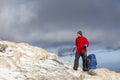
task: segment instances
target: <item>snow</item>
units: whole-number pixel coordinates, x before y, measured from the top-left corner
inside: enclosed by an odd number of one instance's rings
[[[86,80],[116,80],[120,79],[120,74],[110,71],[106,69],[99,69],[95,70],[96,75],[93,76],[87,73],[88,72],[83,72],[81,68],[79,67],[78,71],[74,71],[72,68],[73,64],[59,60],[57,55],[50,53],[45,50],[41,48],[30,46],[29,44],[23,43],[19,43],[19,44],[11,42],[5,41],[0,41],[0,44],[4,42],[4,45],[1,45],[1,47],[5,47],[3,46],[5,45],[9,46],[7,47],[5,52],[0,52],[0,80],[77,80],[81,79]],[[109,74],[110,78],[109,79],[104,76],[108,76]],[[104,74],[100,74],[103,72],[104,72]],[[99,77],[103,77],[102,79]],[[113,78],[115,79],[112,79]]]

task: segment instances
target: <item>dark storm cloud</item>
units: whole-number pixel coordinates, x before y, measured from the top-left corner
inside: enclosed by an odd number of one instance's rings
[[[47,47],[63,45],[68,45],[71,43],[73,43],[76,36],[76,32],[80,29],[83,30],[84,34],[88,37],[91,42],[91,45],[106,46],[116,46],[116,47],[120,45],[120,37],[119,39],[120,29],[120,1],[118,0],[23,0],[17,1],[19,0],[10,0],[12,1],[6,0],[0,0],[0,11],[0,37],[5,39],[12,40],[19,42],[23,41],[28,42],[35,45],[43,45]]]
[[[117,9],[116,5],[118,5],[118,1],[112,0],[91,0],[93,1],[87,0],[61,0],[63,1],[59,0],[54,0],[50,1],[43,1],[42,3],[42,7],[44,8],[40,9],[39,13],[39,17],[42,19],[43,23],[46,22],[44,23],[48,22],[53,23],[57,22],[62,24],[62,23],[66,24],[64,23],[75,24],[83,24],[89,26],[99,26],[100,24],[101,28],[103,26],[104,28],[106,24],[106,26],[111,26],[111,24],[117,24],[115,25],[119,24],[120,16],[119,18],[120,13]]]

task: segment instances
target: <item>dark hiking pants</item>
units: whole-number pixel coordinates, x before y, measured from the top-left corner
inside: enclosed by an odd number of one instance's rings
[[[83,61],[82,65],[83,63],[83,69],[86,69],[87,67],[87,53],[76,53],[75,56],[74,65],[74,69],[76,69],[76,71],[79,65],[79,59],[81,55],[82,58],[82,63]]]

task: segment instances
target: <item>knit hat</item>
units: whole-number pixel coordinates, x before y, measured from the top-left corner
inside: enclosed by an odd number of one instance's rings
[[[77,33],[81,35],[82,35],[82,31],[78,31]]]

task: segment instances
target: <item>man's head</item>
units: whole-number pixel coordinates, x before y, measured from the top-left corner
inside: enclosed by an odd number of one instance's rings
[[[78,37],[82,36],[82,31],[78,31],[77,34]]]

